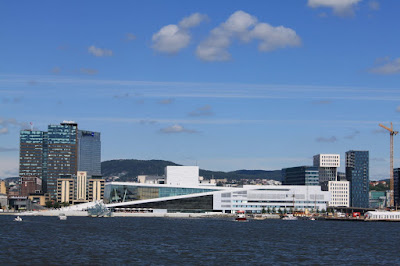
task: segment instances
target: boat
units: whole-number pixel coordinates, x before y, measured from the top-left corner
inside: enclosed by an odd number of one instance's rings
[[[63,213],[62,213],[58,216],[59,218],[59,220],[67,220],[67,216]]]
[[[312,217],[308,220],[315,221],[315,219],[316,218]]]
[[[247,221],[247,219],[244,211],[237,211],[235,221]]]
[[[282,219],[283,220],[298,220],[298,218],[292,214],[287,214],[283,216]]]
[[[21,222],[22,220],[23,219],[19,216],[17,216],[14,220],[14,221]]]

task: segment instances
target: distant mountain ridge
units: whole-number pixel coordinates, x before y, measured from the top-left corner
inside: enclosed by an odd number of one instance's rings
[[[135,179],[139,175],[158,175],[160,176],[164,174],[164,170],[166,166],[178,166],[180,165],[170,161],[158,160],[147,160],[125,159],[121,159],[119,160],[115,160],[103,161],[101,164],[101,169],[103,177],[107,177],[118,176],[121,181],[130,181]],[[229,180],[252,179],[270,179],[280,181],[282,181],[281,170],[274,170],[270,171],[262,170],[240,170],[228,172],[218,171],[213,171],[200,169],[200,175],[207,179],[215,178],[216,179],[221,179],[225,178]]]

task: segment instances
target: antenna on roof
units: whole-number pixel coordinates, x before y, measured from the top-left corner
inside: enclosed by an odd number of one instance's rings
[[[33,131],[33,124],[34,123],[30,122],[31,131]]]

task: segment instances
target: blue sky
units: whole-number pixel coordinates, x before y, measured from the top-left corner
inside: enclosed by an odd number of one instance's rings
[[[282,1],[81,1],[1,2],[0,10],[0,178],[18,174],[19,130],[32,122],[37,129],[46,130],[48,124],[57,124],[64,120],[76,120],[80,128],[102,132],[102,159],[134,158],[139,159],[163,159],[212,170],[260,169],[273,170],[287,167],[312,164],[312,156],[319,153],[341,153],[343,171],[344,153],[349,150],[369,150],[371,179],[386,178],[389,172],[389,135],[378,127],[379,122],[399,128],[400,37],[396,31],[400,1],[341,0]],[[400,167],[400,162],[395,142],[395,167]]]

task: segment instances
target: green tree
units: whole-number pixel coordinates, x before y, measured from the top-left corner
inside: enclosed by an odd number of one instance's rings
[[[269,206],[267,209],[267,213],[271,214],[269,213],[271,213],[271,208]]]
[[[60,208],[60,203],[58,202],[54,202],[53,206],[55,207],[53,208]]]
[[[280,207],[278,210],[279,214],[282,214],[282,209]]]
[[[265,214],[267,211],[266,212],[265,207],[263,207],[261,212],[263,213],[261,214]]]
[[[70,205],[70,203],[68,202],[63,202],[60,204],[64,207],[66,207]]]
[[[277,208],[273,207],[272,212],[273,213],[275,214],[276,213],[276,209]]]
[[[48,208],[52,208],[53,206],[53,205],[52,201],[46,201],[45,205],[47,209]]]
[[[288,213],[288,209],[287,211],[286,206],[283,211],[284,214],[287,214]]]

